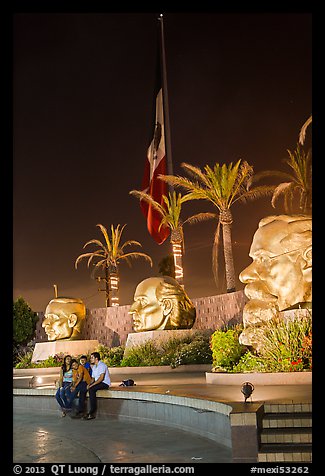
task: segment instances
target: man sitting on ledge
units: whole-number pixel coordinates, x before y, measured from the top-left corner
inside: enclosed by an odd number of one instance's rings
[[[79,418],[83,417],[83,419],[88,420],[96,418],[97,404],[97,399],[96,392],[99,390],[109,389],[110,384],[111,382],[108,368],[104,362],[100,360],[100,356],[99,352],[93,352],[90,356],[90,362],[92,365],[92,376],[91,383],[84,388],[80,389],[79,399],[78,412],[73,418]],[[85,403],[87,391],[89,392],[89,398],[90,402],[89,409],[88,413],[84,414]]]

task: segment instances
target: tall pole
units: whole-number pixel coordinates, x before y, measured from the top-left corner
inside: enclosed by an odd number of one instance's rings
[[[171,145],[170,127],[169,112],[169,106],[168,93],[167,80],[166,61],[165,48],[164,37],[164,33],[163,14],[160,14],[160,17],[157,19],[160,21],[161,45],[162,76],[162,88],[164,116],[165,134],[165,138],[167,158],[167,170],[169,175],[173,175],[173,167]],[[174,187],[170,187],[171,191]]]

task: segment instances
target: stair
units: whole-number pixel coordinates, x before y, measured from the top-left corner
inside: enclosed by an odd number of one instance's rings
[[[261,426],[259,433],[259,445],[258,462],[312,462],[312,407],[311,403],[303,403],[301,404],[268,404],[264,405],[264,413],[262,417]]]

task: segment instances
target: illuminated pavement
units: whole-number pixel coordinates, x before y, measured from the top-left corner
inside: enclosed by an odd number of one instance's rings
[[[211,440],[190,433],[165,426],[134,422],[123,422],[112,419],[97,419],[89,421],[72,419],[68,417],[62,418],[58,415],[30,413],[15,410],[14,419],[14,450],[13,463],[20,463],[148,463],[231,463],[231,449],[216,443]]]

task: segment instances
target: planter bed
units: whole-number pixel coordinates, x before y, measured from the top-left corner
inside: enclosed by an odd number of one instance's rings
[[[310,385],[312,382],[312,372],[282,372],[274,373],[260,372],[256,373],[252,372],[242,373],[206,372],[206,383],[218,385],[242,385],[243,382],[248,381],[255,385]]]

